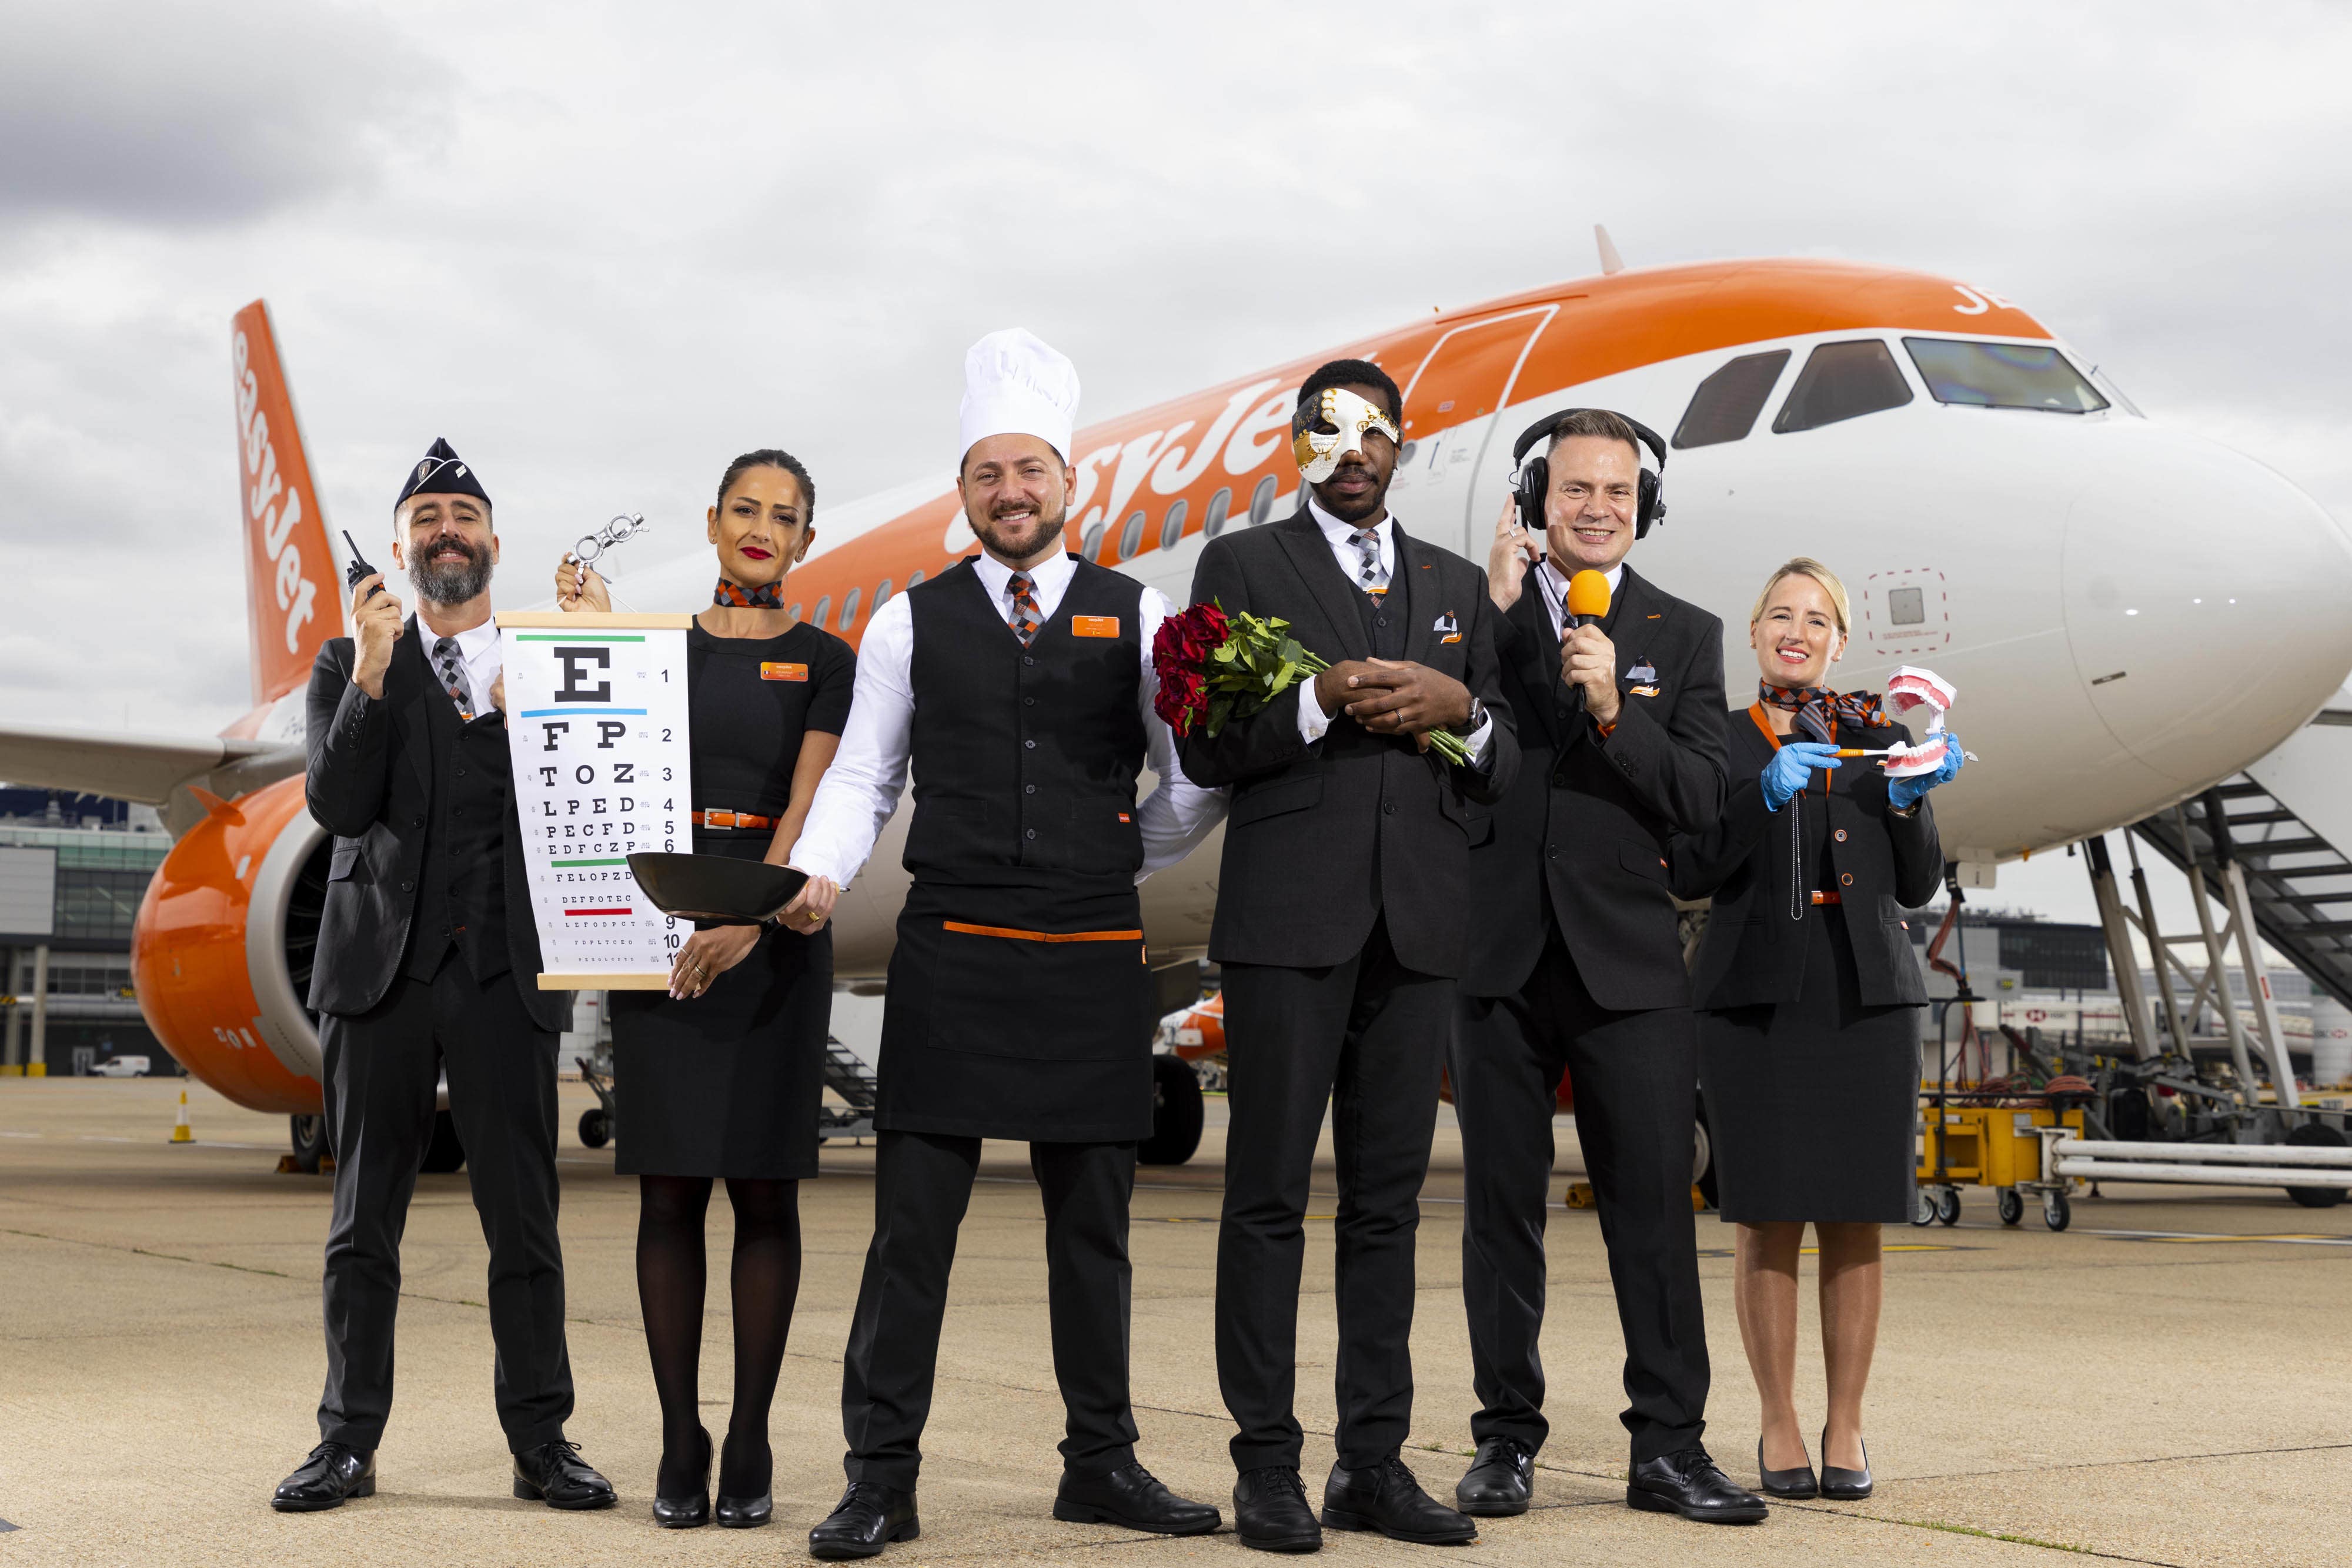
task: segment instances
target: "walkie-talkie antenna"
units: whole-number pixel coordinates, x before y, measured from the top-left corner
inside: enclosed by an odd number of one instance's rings
[[[347,530],[340,530],[344,538],[351,555],[350,563],[346,570],[347,587],[355,589],[365,578],[375,573],[375,569],[366,561]],[[383,591],[383,586],[380,581],[369,595],[369,600]]]

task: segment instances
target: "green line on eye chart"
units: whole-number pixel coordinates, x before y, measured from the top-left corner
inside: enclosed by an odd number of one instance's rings
[[[561,860],[552,862],[551,869],[560,870],[578,868],[618,865],[626,863],[626,857],[616,857],[608,859]]]

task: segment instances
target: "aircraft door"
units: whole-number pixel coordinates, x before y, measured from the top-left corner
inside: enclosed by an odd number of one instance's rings
[[[1480,560],[1486,556],[1479,526],[1479,477],[1486,474],[1499,421],[1534,341],[1559,309],[1548,304],[1461,323],[1440,337],[1404,383],[1404,438],[1408,447],[1396,483],[1401,517],[1423,519],[1435,542]],[[1485,509],[1497,504],[1489,497]]]

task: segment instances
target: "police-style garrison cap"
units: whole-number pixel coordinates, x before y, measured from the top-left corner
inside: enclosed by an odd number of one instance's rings
[[[445,439],[436,438],[423,459],[411,467],[395,504],[395,511],[412,497],[425,494],[469,495],[488,507],[489,498],[468,465],[459,458]]]

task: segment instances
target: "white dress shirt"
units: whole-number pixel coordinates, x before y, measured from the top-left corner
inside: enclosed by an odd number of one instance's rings
[[[1363,558],[1354,538],[1365,526],[1345,522],[1328,511],[1310,494],[1308,512],[1324,535],[1344,575],[1351,584],[1360,583]],[[1328,731],[1331,720],[1318,705],[1314,680],[1308,679],[1299,684],[1298,727],[1302,739],[1311,745],[1318,742]],[[1385,583],[1392,580],[1397,562],[1393,521],[1385,510],[1371,528],[1378,536],[1381,580]],[[1491,759],[1493,721],[1490,715],[1466,738],[1472,765],[1485,771]]]
[[[500,635],[493,619],[487,619],[479,624],[455,634],[473,697],[472,712],[478,714],[496,710],[493,692],[502,671],[502,648]],[[439,637],[419,614],[415,624],[429,667]]]
[[[1537,592],[1543,603],[1556,639],[1564,639],[1568,580],[1559,570],[1553,558],[1548,552],[1543,559],[1529,570],[1524,580],[1524,587]],[[1620,588],[1623,569],[1622,561],[1605,573],[1612,605]]]
[[[883,828],[898,807],[908,776],[915,701],[911,682],[914,627],[906,593],[893,596],[869,621],[859,650],[853,706],[835,761],[823,777],[803,829],[787,857],[790,865],[845,886],[863,868]],[[1147,737],[1147,762],[1160,784],[1137,811],[1145,858],[1136,882],[1182,859],[1224,817],[1226,791],[1202,789],[1186,779],[1177,760],[1174,737],[1152,707],[1159,685],[1150,653],[1157,630],[1173,608],[1159,591],[1145,586],[1139,605],[1140,675],[1139,703]],[[1028,571],[1042,625],[1051,622],[1073,578],[1076,562],[1059,551]],[[1011,569],[984,552],[977,558],[976,573],[1001,621],[1012,622]]]

